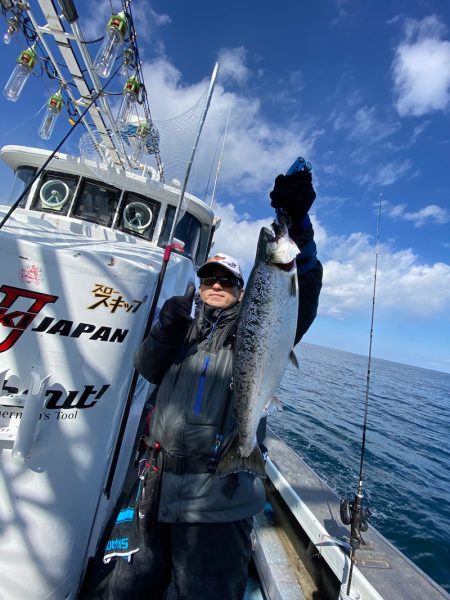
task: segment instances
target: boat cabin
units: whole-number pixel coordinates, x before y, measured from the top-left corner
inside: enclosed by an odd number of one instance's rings
[[[110,229],[119,237],[131,236],[130,241],[148,242],[162,249],[167,245],[181,191],[179,180],[173,180],[169,185],[161,182],[156,170],[149,166],[142,175],[122,171],[119,175],[113,169],[103,170],[94,163],[91,168],[79,158],[60,153],[56,155],[34,183],[29,193],[20,203],[21,208],[42,213],[51,220],[65,218],[79,222],[86,222]],[[175,230],[174,251],[190,259],[196,267],[206,260],[215,224],[212,209],[193,195],[185,193],[185,203],[187,207]],[[10,200],[14,202],[34,178],[38,170],[49,157],[50,151],[9,145],[0,150],[0,158],[16,173]]]

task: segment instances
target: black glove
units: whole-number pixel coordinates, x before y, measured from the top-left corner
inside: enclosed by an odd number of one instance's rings
[[[278,175],[275,180],[274,187],[270,194],[271,202],[271,206],[277,209],[283,209],[291,218],[294,221],[302,220],[307,214],[311,207],[316,197],[315,191],[312,185],[311,172],[303,170],[290,175]]]
[[[177,334],[184,335],[189,325],[192,321],[191,315],[192,305],[195,292],[195,288],[193,285],[188,287],[185,296],[175,296],[167,300],[163,305],[159,314],[159,323],[164,333],[171,334]]]

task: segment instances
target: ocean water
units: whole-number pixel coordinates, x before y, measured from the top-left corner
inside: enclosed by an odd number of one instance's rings
[[[443,373],[378,359],[372,359],[364,472],[365,505],[372,511],[371,524],[441,586],[450,592],[450,374]],[[359,472],[367,372],[367,357],[302,342],[296,349],[300,368],[288,367],[278,393],[284,409],[270,416],[270,425],[330,486],[339,496],[352,498],[356,491]]]

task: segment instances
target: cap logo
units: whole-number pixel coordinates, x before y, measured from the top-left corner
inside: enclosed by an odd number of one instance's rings
[[[208,262],[217,261],[225,260],[223,259],[226,257],[219,255],[215,255],[215,256],[208,259]]]
[[[219,255],[215,255],[215,256],[208,259],[208,263],[214,261],[219,262],[223,261],[224,262],[232,268],[237,269],[239,265],[235,262],[227,259],[223,256]]]
[[[220,253],[218,253],[213,256],[208,258],[206,263],[205,263],[198,269],[197,274],[201,278],[205,272],[212,268],[215,263],[222,268],[230,272],[243,282],[243,276],[238,260],[230,256]]]

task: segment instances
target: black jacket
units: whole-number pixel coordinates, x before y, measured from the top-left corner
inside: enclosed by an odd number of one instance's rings
[[[159,385],[156,397],[156,408],[150,428],[150,443],[159,442],[168,455],[195,457],[206,465],[216,449],[221,454],[231,443],[237,431],[232,388],[233,351],[234,334],[238,305],[224,311],[201,308],[189,327],[187,334],[167,336],[157,322],[135,356],[135,367],[147,380]],[[177,474],[170,471],[165,471],[162,480],[158,520],[169,522],[228,522],[250,517],[263,508],[265,496],[261,480],[248,473],[239,473],[233,486],[226,486],[227,481],[210,472]],[[296,343],[300,340],[316,317],[322,278],[322,267],[319,261],[306,272],[302,272],[301,254],[298,260],[299,298],[299,313],[297,326]],[[221,443],[217,449],[218,434]]]

